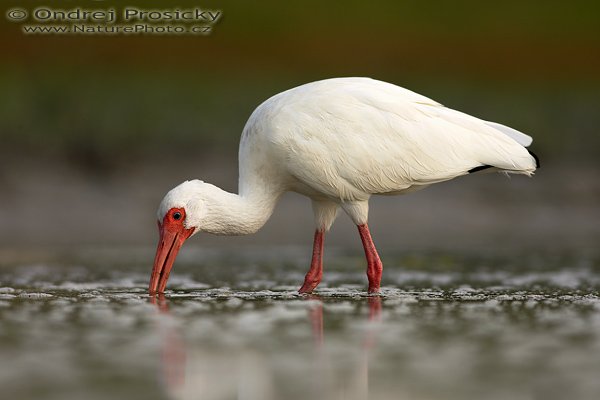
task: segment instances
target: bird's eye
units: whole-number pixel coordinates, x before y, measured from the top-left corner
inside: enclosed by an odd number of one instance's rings
[[[178,220],[181,219],[182,215],[180,212],[174,212],[173,214],[173,218],[174,220]]]

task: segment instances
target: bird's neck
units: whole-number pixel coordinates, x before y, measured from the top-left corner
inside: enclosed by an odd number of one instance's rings
[[[225,191],[215,186],[215,190],[211,194],[210,204],[206,204],[207,213],[200,226],[200,230],[206,232],[219,235],[244,235],[253,233],[257,231],[264,225],[271,215],[276,204],[280,196],[278,193],[272,193],[262,190],[257,190],[250,192],[246,192],[242,191],[239,195]]]

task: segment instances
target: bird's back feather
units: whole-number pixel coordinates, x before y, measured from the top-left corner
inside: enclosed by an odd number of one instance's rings
[[[254,179],[258,175],[267,173],[272,176],[268,179],[287,182],[291,190],[343,200],[367,199],[371,194],[400,193],[466,174],[478,166],[489,165],[499,170],[530,175],[536,169],[536,162],[524,146],[531,143],[531,137],[499,124],[488,122],[448,108],[426,97],[394,85],[366,78],[338,78],[310,83],[287,91],[273,97],[257,108],[246,125],[240,147],[240,181]]]

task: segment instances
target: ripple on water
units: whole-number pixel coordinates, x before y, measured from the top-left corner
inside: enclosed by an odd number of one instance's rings
[[[338,268],[326,272],[323,284],[314,296],[300,296],[296,291],[305,271],[303,266],[279,270],[255,265],[239,274],[224,270],[182,267],[174,270],[165,299],[153,305],[146,293],[148,269],[27,266],[0,270],[0,356],[9,361],[0,366],[0,387],[14,398],[33,399],[32,393],[45,393],[46,398],[150,398],[163,391],[173,398],[182,393],[211,399],[231,398],[261,383],[255,399],[340,398],[345,393],[362,395],[369,381],[377,382],[368,389],[373,398],[391,399],[400,398],[456,399],[477,397],[493,399],[528,398],[532,392],[550,400],[563,398],[594,399],[599,391],[600,358],[591,356],[600,350],[600,278],[593,268],[563,268],[550,271],[531,268],[492,271],[487,267],[458,270],[403,269],[387,264],[381,296],[367,296],[364,273]]]

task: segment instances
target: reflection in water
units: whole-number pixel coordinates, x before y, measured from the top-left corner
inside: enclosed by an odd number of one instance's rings
[[[150,302],[156,305],[163,317],[158,319],[158,325],[159,335],[161,339],[161,353],[162,369],[161,382],[168,388],[176,388],[185,384],[186,350],[182,335],[178,331],[170,319],[167,300],[162,293],[161,295],[151,297]]]
[[[304,264],[296,269],[257,267],[241,264],[238,270],[218,269],[224,275],[213,275],[182,266],[174,278],[177,289],[148,303],[146,264],[138,272],[116,268],[25,266],[0,268],[0,359],[0,397],[23,400],[165,399],[360,399],[383,400],[414,399],[442,400],[489,399],[597,400],[600,389],[600,294],[600,261],[580,259],[531,258],[540,265],[522,264],[491,270],[495,263],[465,264],[463,272],[426,263],[418,264],[411,270],[389,267],[381,298],[365,298],[362,285],[343,284],[354,279],[362,283],[362,273],[339,270],[329,274],[330,286],[319,290],[320,297],[298,297],[293,284],[305,274]],[[291,283],[273,288],[272,284],[286,279]],[[571,266],[560,269],[555,264],[565,262]]]
[[[223,399],[234,398],[248,400],[266,400],[283,398],[277,395],[279,386],[276,380],[278,373],[269,357],[259,351],[248,349],[233,353],[227,351],[220,353],[203,346],[195,347],[186,342],[178,328],[176,319],[170,314],[168,300],[162,295],[151,298],[150,302],[156,305],[160,315],[157,321],[157,327],[161,341],[161,374],[160,379],[170,397],[176,399]],[[373,296],[366,299],[369,311],[367,319],[368,323],[360,343],[355,343],[360,352],[353,365],[344,365],[342,376],[338,376],[339,367],[327,348],[323,300],[318,295],[308,295],[304,299],[312,334],[313,360],[301,366],[303,370],[304,382],[309,382],[310,387],[304,389],[321,398],[369,399],[369,362],[371,350],[375,347],[382,306],[381,297]],[[302,359],[305,353],[297,356]],[[350,354],[356,349],[349,349]]]

